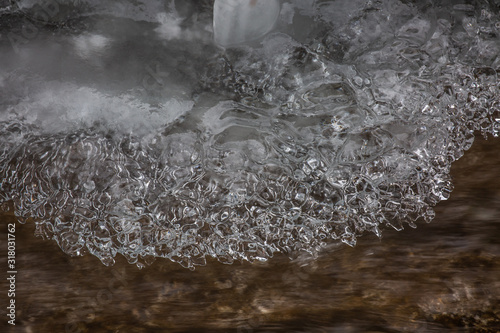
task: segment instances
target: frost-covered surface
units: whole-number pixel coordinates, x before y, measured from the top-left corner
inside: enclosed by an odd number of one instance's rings
[[[455,1],[432,2],[343,0],[339,1],[282,1],[279,22],[274,32],[251,44],[224,50],[213,44],[211,37],[211,1],[123,1],[104,2],[66,1],[44,20],[33,1],[22,1],[17,5],[0,5],[0,124],[0,196],[4,209],[12,209],[21,221],[35,221],[38,234],[55,240],[66,253],[77,256],[90,251],[109,266],[118,252],[140,267],[155,257],[166,257],[187,267],[204,263],[208,255],[228,264],[236,260],[266,260],[281,251],[293,256],[303,251],[315,254],[328,243],[341,241],[354,246],[356,237],[368,231],[379,234],[386,225],[400,229],[419,220],[432,221],[434,204],[449,197],[452,187],[449,174],[450,165],[474,142],[474,132],[498,136],[500,129],[500,97],[498,75],[500,67],[500,8],[494,1],[459,4]]]

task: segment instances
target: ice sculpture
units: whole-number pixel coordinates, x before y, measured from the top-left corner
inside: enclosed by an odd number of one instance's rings
[[[216,43],[222,46],[227,46],[234,45],[250,41],[258,38],[269,32],[274,26],[279,14],[280,6],[278,0],[216,0],[214,4],[213,24],[214,26],[214,39]]]

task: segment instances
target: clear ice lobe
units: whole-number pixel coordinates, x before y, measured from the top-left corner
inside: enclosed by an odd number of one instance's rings
[[[214,3],[213,25],[214,35],[214,41],[218,44],[225,47],[244,43],[261,37],[270,31],[274,26],[280,12],[280,5],[278,0],[216,0]]]
[[[167,258],[191,269],[211,257],[223,262],[266,260],[281,252],[293,257],[303,252],[315,255],[328,245],[341,242],[354,246],[359,236],[370,231],[380,236],[386,226],[400,230],[434,218],[433,207],[451,194],[450,166],[473,144],[475,134],[500,136],[500,96],[498,74],[500,67],[500,9],[487,2],[472,1],[470,5],[458,5],[452,1],[414,3],[409,1],[284,1],[272,31],[249,44],[221,49],[212,41],[213,1],[162,2],[121,0],[116,2],[70,1],[48,23],[34,20],[39,7],[26,0],[0,10],[0,84],[0,203],[4,210],[11,209],[21,222],[34,221],[37,234],[56,241],[63,251],[74,256],[92,253],[106,265],[112,265],[118,253],[141,268],[156,258]],[[29,37],[22,35],[25,22],[35,25],[37,34]]]

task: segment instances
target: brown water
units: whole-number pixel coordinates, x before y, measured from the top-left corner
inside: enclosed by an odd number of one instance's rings
[[[385,230],[381,240],[373,235],[362,236],[354,248],[344,245],[326,251],[315,260],[303,258],[290,262],[288,258],[277,256],[267,262],[224,264],[212,261],[192,272],[166,260],[159,260],[141,270],[119,257],[115,266],[106,268],[94,255],[72,258],[62,252],[56,243],[35,237],[33,224],[16,224],[16,256],[18,272],[16,282],[16,327],[9,326],[4,315],[0,324],[0,332],[339,332],[500,332],[500,177],[500,140],[477,138],[472,148],[452,168],[455,188],[450,199],[436,206],[436,219],[430,224],[420,223],[417,229],[408,228],[403,231]],[[5,273],[7,222],[14,222],[14,216],[3,215],[1,233],[2,247],[1,256]],[[3,301],[8,287],[3,278],[1,290]]]

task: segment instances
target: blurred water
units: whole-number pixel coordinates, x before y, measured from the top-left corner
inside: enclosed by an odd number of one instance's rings
[[[71,257],[61,251],[57,244],[32,237],[36,227],[30,223],[17,226],[16,260],[18,271],[16,282],[17,327],[5,328],[5,332],[160,332],[451,332],[497,332],[500,328],[500,250],[498,220],[500,222],[499,139],[485,141],[480,136],[473,146],[452,168],[451,173],[457,185],[450,199],[436,206],[436,218],[432,223],[401,231],[386,230],[381,241],[373,234],[362,237],[354,248],[346,245],[324,249],[315,260],[303,256],[291,261],[283,254],[265,262],[236,262],[232,265],[225,265],[211,259],[208,264],[189,271],[168,260],[158,260],[140,271],[119,255],[114,267],[105,267],[95,256]],[[13,215],[1,215],[4,222],[16,221]],[[0,233],[0,240],[8,239],[4,227]],[[2,290],[8,290],[7,283],[3,281]],[[0,253],[2,260],[7,256],[5,251]]]
[[[105,265],[113,264],[118,253],[141,268],[156,257],[164,257],[190,268],[205,264],[208,256],[223,262],[266,260],[281,252],[293,258],[306,252],[315,257],[323,248],[342,242],[354,246],[358,236],[370,232],[380,235],[387,226],[400,230],[418,220],[432,221],[435,204],[450,197],[453,186],[449,175],[451,166],[474,142],[474,132],[497,136],[500,127],[498,70],[500,63],[500,11],[495,0],[460,4],[453,1],[410,2],[406,1],[283,1],[276,28],[261,39],[224,50],[212,41],[212,3],[208,1],[125,1],[102,2],[90,1],[21,1],[2,5],[0,76],[1,203],[4,210],[12,210],[20,222],[31,221],[36,224],[36,234],[56,241],[63,251],[71,255],[95,254]]]

